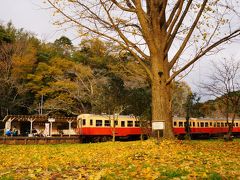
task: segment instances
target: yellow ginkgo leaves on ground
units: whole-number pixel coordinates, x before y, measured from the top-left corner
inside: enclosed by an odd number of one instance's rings
[[[0,158],[1,162],[0,171],[0,179],[239,179],[240,177],[240,140],[226,143],[220,140],[198,141],[161,141],[159,145],[152,140],[145,141],[123,142],[111,143],[113,142],[90,144],[70,144],[48,145],[0,145]]]

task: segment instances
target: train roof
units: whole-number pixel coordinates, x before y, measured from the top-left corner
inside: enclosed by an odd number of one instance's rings
[[[92,118],[90,117],[99,118],[105,118],[107,119],[115,117],[113,116],[115,115],[101,114],[82,114],[78,115],[78,118]],[[133,115],[118,115],[118,118],[127,119],[137,119],[137,117]]]
[[[198,120],[203,121],[226,121],[226,119],[222,118],[190,118],[190,120],[197,120],[200,121]],[[183,121],[187,119],[180,117],[173,117],[173,120],[183,120]],[[233,121],[240,121],[240,119],[236,119]],[[229,119],[229,123],[231,120],[232,119]]]

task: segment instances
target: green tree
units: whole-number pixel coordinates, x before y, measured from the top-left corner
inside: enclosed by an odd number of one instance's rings
[[[200,104],[201,106],[200,102],[199,104],[200,98],[196,93],[192,93],[188,95],[186,100],[185,107],[185,113],[186,123],[185,127],[186,135],[188,139],[191,139],[190,132],[191,131],[190,126],[190,119],[191,117],[196,118],[203,117],[203,115],[201,111],[200,110]]]
[[[124,85],[124,81],[120,78],[114,74],[109,75],[111,76],[106,77],[107,83],[103,84],[102,83],[101,94],[96,99],[95,106],[93,110],[94,112],[112,114],[117,113],[118,110],[121,109],[121,112],[126,108],[124,103],[125,101],[125,95],[126,93]]]
[[[72,54],[73,50],[73,46],[71,40],[65,36],[63,36],[58,39],[56,39],[53,45],[53,48],[54,46],[56,52],[63,57],[68,57]]]

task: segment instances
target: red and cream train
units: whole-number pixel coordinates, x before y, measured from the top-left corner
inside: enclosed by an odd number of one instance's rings
[[[86,114],[82,114],[77,117],[77,134],[81,135],[84,141],[88,142],[89,141],[103,141],[110,140],[115,133],[116,139],[139,139],[141,135],[145,136],[150,134],[152,128],[140,127],[140,122],[137,117],[126,115],[119,115],[118,117],[111,115],[104,115]],[[214,136],[219,135],[226,134],[228,130],[228,126],[226,120],[202,119],[198,119],[192,118],[189,122],[191,135],[196,137],[201,136]],[[174,118],[173,121],[173,131],[176,136],[181,137],[187,133],[185,131],[186,119]],[[233,128],[233,136],[240,136],[240,120],[235,120]]]
[[[112,137],[114,133],[117,140],[121,138],[124,139],[135,139],[140,137],[140,135],[144,133],[143,129],[141,128],[140,127],[140,122],[135,116],[125,115],[120,115],[116,116],[110,115],[104,115],[86,114],[82,114],[77,117],[77,133],[81,135],[82,139],[87,142],[90,141],[103,141],[110,140]]]
[[[189,122],[190,130],[190,134],[194,137],[200,137],[206,136],[204,137],[220,136],[226,134],[228,131],[228,125],[226,120],[216,119],[203,119],[191,118]],[[186,120],[184,119],[174,119],[173,122],[173,130],[175,135],[181,137],[183,137],[186,133],[185,127],[186,125]],[[235,136],[239,136],[240,138],[240,119],[236,119],[234,122],[233,126],[232,135]]]

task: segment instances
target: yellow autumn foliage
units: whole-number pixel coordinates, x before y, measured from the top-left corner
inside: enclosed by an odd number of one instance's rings
[[[200,141],[171,141],[165,140],[161,141],[159,145],[152,140],[145,141],[125,142],[114,142],[87,144],[70,144],[48,145],[0,145],[0,157],[1,161],[0,172],[0,179],[240,179],[240,141],[236,140],[232,142],[224,142],[220,140]]]

